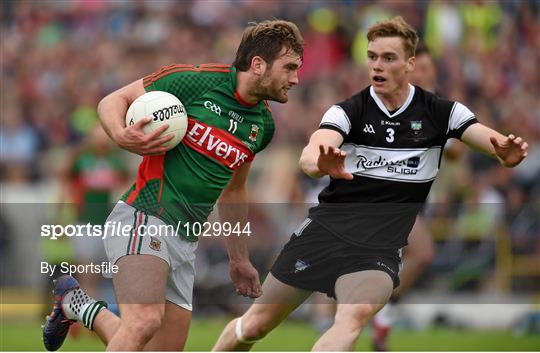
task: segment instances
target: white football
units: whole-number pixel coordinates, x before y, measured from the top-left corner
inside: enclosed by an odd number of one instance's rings
[[[174,134],[174,138],[162,145],[175,147],[184,137],[187,127],[187,114],[184,106],[180,100],[175,96],[169,93],[162,91],[152,91],[139,96],[130,106],[126,115],[126,126],[131,126],[144,117],[151,117],[152,121],[147,124],[143,127],[143,132],[148,133],[154,131],[164,124],[168,124],[169,128],[163,132],[161,136],[170,134]]]

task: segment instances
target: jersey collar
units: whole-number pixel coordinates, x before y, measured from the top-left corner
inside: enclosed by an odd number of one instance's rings
[[[386,114],[389,118],[392,118],[402,113],[410,104],[412,100],[415,93],[415,87],[409,83],[408,85],[409,87],[409,91],[408,96],[405,102],[397,111],[392,114],[388,111],[381,99],[377,96],[374,90],[373,86],[370,86],[370,94],[376,103],[380,110]]]
[[[245,101],[240,95],[237,90],[237,83],[238,85],[237,76],[237,70],[234,64],[231,68],[230,73],[231,77],[232,87],[234,93],[235,99],[236,97],[237,102],[244,106],[249,107],[254,107],[258,105],[258,103],[252,104],[248,102]]]

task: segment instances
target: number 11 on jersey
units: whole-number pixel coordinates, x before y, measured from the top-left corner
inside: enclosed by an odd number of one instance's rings
[[[234,119],[229,119],[230,123],[229,126],[228,131],[234,134],[236,132],[237,128],[237,121],[233,120]]]

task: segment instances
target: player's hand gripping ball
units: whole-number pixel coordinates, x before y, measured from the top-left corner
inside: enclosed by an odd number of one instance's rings
[[[169,93],[161,91],[152,91],[139,96],[130,106],[126,115],[126,126],[131,126],[144,117],[150,117],[153,119],[142,128],[145,133],[149,133],[157,129],[164,124],[168,124],[169,128],[163,132],[161,137],[173,133],[175,137],[162,145],[175,147],[183,138],[186,132],[187,126],[187,114],[184,106],[180,100],[175,96]]]

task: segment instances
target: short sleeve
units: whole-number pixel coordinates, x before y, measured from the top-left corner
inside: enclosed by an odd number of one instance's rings
[[[143,78],[143,85],[146,91],[164,91],[172,94],[177,97],[186,105],[207,91],[218,86],[229,79],[230,67],[226,66],[212,67],[208,64],[196,65],[198,66],[183,64],[175,64],[166,66],[155,72]]]
[[[448,137],[458,138],[460,139],[464,131],[471,125],[478,122],[473,112],[464,105],[458,102],[455,102],[450,113],[448,125]]]
[[[348,135],[351,129],[351,123],[349,118],[346,112],[340,105],[334,105],[329,108],[323,116],[319,128],[329,129],[337,131],[345,137]]]

